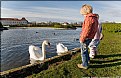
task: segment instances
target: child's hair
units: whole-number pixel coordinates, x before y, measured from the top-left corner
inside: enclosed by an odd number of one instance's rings
[[[92,6],[88,5],[89,4],[84,4],[81,8],[80,13],[84,15],[91,13],[92,13],[93,9]]]

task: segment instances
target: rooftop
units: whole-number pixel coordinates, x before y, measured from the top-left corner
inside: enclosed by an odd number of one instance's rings
[[[23,16],[22,19],[14,18],[0,18],[0,20],[12,20],[17,21],[26,20]]]

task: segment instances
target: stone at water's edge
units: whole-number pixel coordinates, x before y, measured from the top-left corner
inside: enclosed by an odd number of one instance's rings
[[[2,78],[19,78],[17,77],[22,78],[23,78],[33,74],[41,72],[43,70],[49,69],[48,68],[48,66],[54,63],[63,61],[66,60],[64,61],[69,60],[70,60],[72,56],[76,54],[76,53],[81,51],[80,50],[79,48],[76,48],[72,50],[67,52],[68,53],[63,54],[59,56],[54,56],[56,57],[49,58],[43,61],[43,63],[38,62],[32,65],[31,64],[20,67],[5,71],[1,72],[0,71],[1,77]]]

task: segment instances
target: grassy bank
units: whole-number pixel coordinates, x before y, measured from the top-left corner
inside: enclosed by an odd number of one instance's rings
[[[30,78],[73,78],[90,77],[121,77],[121,31],[120,33],[121,28],[121,24],[104,24],[102,25],[103,27],[103,31],[104,37],[102,41],[101,39],[101,42],[98,48],[99,52],[97,57],[95,59],[91,59],[90,68],[86,70],[82,69],[79,69],[76,65],[79,63],[81,63],[81,58],[80,53],[77,53],[71,60],[67,61],[59,62],[50,66],[48,69],[49,70],[45,70],[37,74],[34,74],[30,76],[27,77]]]

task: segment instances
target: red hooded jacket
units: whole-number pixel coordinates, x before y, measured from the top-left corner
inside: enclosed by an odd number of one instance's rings
[[[89,39],[93,39],[97,31],[98,27],[98,20],[96,15],[91,13],[89,14],[87,14],[83,23],[82,28],[82,32],[80,34],[80,42],[84,42],[87,38]]]

